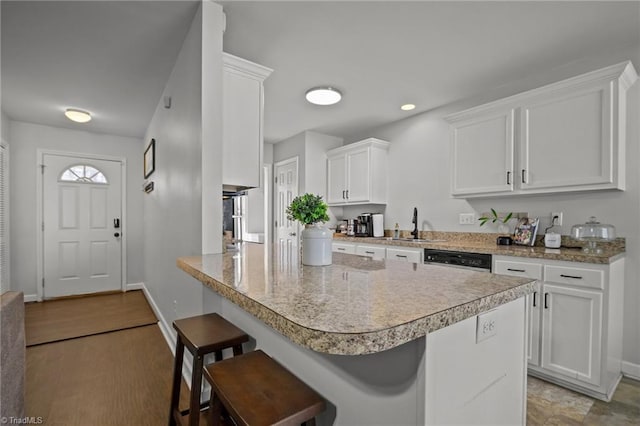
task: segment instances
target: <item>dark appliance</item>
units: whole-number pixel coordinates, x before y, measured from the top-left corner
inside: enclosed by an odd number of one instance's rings
[[[362,215],[358,216],[357,220],[355,236],[362,237],[368,237],[373,236],[373,219],[372,214],[368,213],[363,213]]]
[[[444,250],[432,249],[424,248],[424,264],[432,263],[443,264],[451,266],[475,270],[481,271],[490,272],[492,267],[492,254],[487,254],[463,252]]]

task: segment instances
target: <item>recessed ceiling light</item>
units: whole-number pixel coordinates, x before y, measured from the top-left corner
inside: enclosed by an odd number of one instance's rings
[[[66,117],[74,122],[83,123],[89,122],[92,118],[90,113],[82,110],[74,109],[68,108],[70,109],[66,109],[65,114]]]
[[[416,106],[413,104],[405,104],[401,106],[400,109],[404,111],[410,111],[414,109],[415,109]]]
[[[330,87],[317,87],[311,89],[307,91],[305,96],[308,102],[317,105],[332,105],[337,103],[341,100],[342,96],[341,92],[334,88]]]

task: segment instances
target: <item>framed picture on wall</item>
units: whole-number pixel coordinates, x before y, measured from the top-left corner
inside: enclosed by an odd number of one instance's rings
[[[143,168],[144,172],[144,178],[147,179],[155,170],[155,139],[151,139],[149,144],[144,153],[144,164]]]

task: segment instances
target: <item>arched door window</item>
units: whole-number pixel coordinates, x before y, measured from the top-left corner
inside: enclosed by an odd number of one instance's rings
[[[61,175],[59,180],[66,182],[90,183],[97,184],[108,184],[107,178],[101,171],[90,165],[81,164],[72,166],[65,170]]]

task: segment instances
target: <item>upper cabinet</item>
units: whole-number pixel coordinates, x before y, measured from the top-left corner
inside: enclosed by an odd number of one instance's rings
[[[227,187],[240,188],[260,187],[261,183],[263,156],[263,83],[273,70],[223,52],[223,143],[222,158],[223,185]]]
[[[327,152],[327,193],[326,200],[329,205],[374,204],[386,204],[387,196],[387,153],[390,143],[374,138],[371,138],[334,149]]]
[[[625,190],[625,156],[626,91],[638,78],[631,62],[625,62],[448,116],[451,127],[451,156],[452,162],[451,191],[453,196],[464,198],[513,194],[534,194],[606,189]]]

